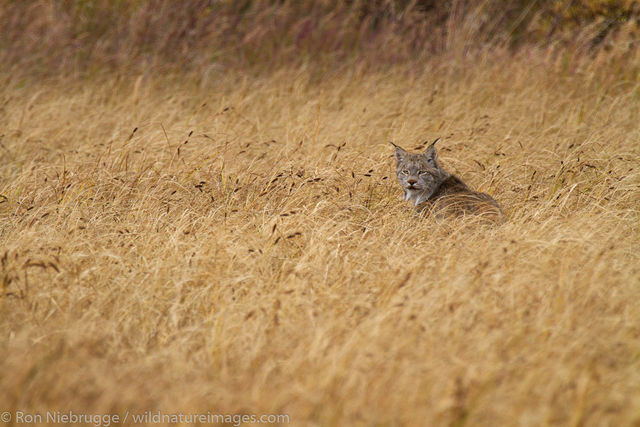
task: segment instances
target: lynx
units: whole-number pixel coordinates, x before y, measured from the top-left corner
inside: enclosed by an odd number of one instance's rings
[[[440,166],[435,145],[439,138],[428,147],[424,153],[410,153],[392,142],[391,144],[395,147],[395,157],[397,161],[396,174],[405,194],[405,200],[412,202],[418,211],[432,211],[438,216],[474,214],[496,222],[503,222],[504,214],[496,201],[487,194],[472,190],[456,176],[449,173]]]

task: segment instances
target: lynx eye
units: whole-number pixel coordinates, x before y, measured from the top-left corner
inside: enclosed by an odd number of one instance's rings
[[[418,175],[424,175],[428,174],[428,172],[423,170],[420,170],[418,173]]]
[[[406,175],[410,174],[409,173],[409,171],[405,169],[406,170],[402,170],[401,173],[401,174]]]

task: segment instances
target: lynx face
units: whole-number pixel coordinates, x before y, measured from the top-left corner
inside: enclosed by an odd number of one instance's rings
[[[405,200],[412,200],[416,206],[426,201],[433,193],[447,175],[439,166],[437,159],[437,155],[434,146],[435,142],[423,153],[417,154],[408,152],[396,145],[395,156],[397,163],[396,171],[398,179],[405,193]]]

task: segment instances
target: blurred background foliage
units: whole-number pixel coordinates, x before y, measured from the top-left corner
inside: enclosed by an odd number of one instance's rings
[[[304,63],[331,66],[358,63],[374,66],[417,60],[445,53],[468,55],[493,49],[519,50],[525,45],[593,55],[602,50],[616,50],[623,53],[638,47],[640,2],[632,0],[489,0],[481,1],[459,0],[440,1],[434,0],[189,0],[0,0],[0,60],[4,67],[18,68],[36,74],[63,71],[83,71],[108,68],[167,68],[236,67],[260,71]]]

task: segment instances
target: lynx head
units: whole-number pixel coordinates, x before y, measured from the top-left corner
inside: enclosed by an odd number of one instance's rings
[[[395,148],[395,157],[397,161],[397,165],[396,172],[400,183],[405,193],[405,200],[411,200],[417,205],[429,199],[442,181],[447,178],[448,174],[439,166],[435,144],[440,139],[438,138],[422,153],[410,153],[392,142]]]

